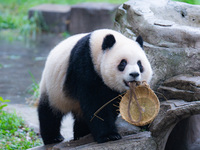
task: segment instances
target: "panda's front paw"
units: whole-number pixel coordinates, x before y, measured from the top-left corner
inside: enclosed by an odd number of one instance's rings
[[[121,136],[117,133],[110,133],[112,134],[107,134],[109,135],[99,137],[97,140],[98,143],[102,143],[110,141],[113,141],[121,139]]]
[[[61,135],[59,135],[53,138],[51,137],[47,139],[43,139],[44,141],[45,146],[46,145],[56,143],[62,142],[64,139],[65,138]]]

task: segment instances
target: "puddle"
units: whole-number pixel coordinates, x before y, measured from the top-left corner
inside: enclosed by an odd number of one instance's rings
[[[32,73],[37,83],[38,82],[39,83],[46,58],[50,50],[64,38],[58,35],[48,34],[44,34],[37,38],[37,41],[34,43],[33,41],[27,48],[27,44],[24,43],[20,41],[16,41],[8,42],[10,41],[4,39],[0,39],[0,96],[4,98],[5,99],[9,99],[12,101],[9,103],[25,103],[25,98],[32,96],[26,92],[32,83],[32,78],[29,73],[30,72]]]

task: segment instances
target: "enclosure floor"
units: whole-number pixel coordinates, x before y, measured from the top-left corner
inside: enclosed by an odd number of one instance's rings
[[[39,132],[39,126],[37,112],[37,108],[32,106],[28,105],[26,99],[31,97],[31,94],[27,92],[33,83],[30,73],[34,76],[34,80],[39,83],[46,59],[50,50],[60,42],[60,41],[65,38],[59,35],[47,34],[43,34],[34,42],[30,42],[28,45],[24,42],[18,41],[14,41],[10,42],[1,37],[0,40],[0,97],[3,97],[3,99],[9,99],[10,101],[5,109],[10,112],[14,111],[20,116],[24,119],[29,126],[33,127],[36,132]],[[67,116],[63,123],[64,125],[62,131],[66,139],[72,137],[72,128],[73,122],[71,116]]]
[[[0,96],[11,101],[10,103],[15,104],[21,104],[25,103],[25,98],[29,98],[31,96],[28,92],[28,90],[33,82],[30,73],[33,74],[34,77],[37,83],[39,83],[46,58],[49,52],[58,42],[62,40],[62,37],[57,35],[47,34],[49,35],[45,34],[37,38],[37,41],[33,42],[30,42],[28,46],[25,42],[20,41],[16,41],[10,42],[1,38],[0,39]]]

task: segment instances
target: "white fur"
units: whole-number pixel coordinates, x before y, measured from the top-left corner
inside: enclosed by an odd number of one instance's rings
[[[115,31],[107,29],[103,29],[92,32],[90,41],[91,51],[91,55],[95,70],[103,80],[106,85],[112,89],[121,92],[125,91],[127,88],[123,81],[133,81],[129,73],[136,72],[140,73],[137,63],[140,59],[144,68],[144,73],[140,74],[136,80],[142,81],[144,80],[148,82],[150,81],[152,74],[152,70],[149,62],[146,57],[145,52],[141,48],[138,43],[134,41],[127,38],[121,34]],[[58,109],[64,113],[67,113],[72,110],[80,114],[80,106],[78,102],[70,98],[65,96],[63,92],[63,84],[68,66],[68,63],[71,51],[79,39],[80,39],[87,34],[80,34],[71,37],[63,41],[54,48],[50,53],[47,59],[44,71],[42,77],[40,85],[40,93],[47,93],[49,97],[50,105]],[[102,45],[104,37],[109,34],[115,35],[116,42],[112,48],[103,52]],[[117,68],[122,59],[127,59],[128,63],[124,71],[120,72]]]
[[[122,92],[129,88],[124,84],[124,80],[128,82],[133,80],[131,76],[128,74],[135,72],[139,73],[139,77],[135,79],[138,81],[145,81],[149,82],[152,76],[152,71],[151,66],[145,54],[144,50],[140,47],[138,43],[128,38],[117,32],[112,30],[105,29],[103,30],[98,30],[92,33],[91,39],[90,44],[91,42],[92,54],[93,62],[95,66],[95,68],[98,73],[102,78],[105,84],[112,89],[121,92]],[[115,38],[116,42],[112,48],[110,50],[106,50],[106,52],[102,53],[102,48],[101,48],[104,37],[109,34],[113,34]],[[122,59],[127,59],[128,63],[124,71],[120,72],[117,68]],[[140,74],[139,67],[137,63],[139,59],[141,61],[144,68],[144,72]],[[94,40],[97,39],[99,40]]]
[[[66,97],[63,92],[63,84],[67,70],[68,66],[68,63],[71,51],[79,39],[80,39],[87,34],[80,34],[71,37],[63,41],[54,48],[50,53],[47,59],[40,84],[40,93],[48,93],[50,104],[64,113],[68,113],[68,112],[73,110],[75,111],[80,110],[80,107],[78,102],[73,100],[69,97]],[[82,112],[78,112],[76,113],[80,113]]]

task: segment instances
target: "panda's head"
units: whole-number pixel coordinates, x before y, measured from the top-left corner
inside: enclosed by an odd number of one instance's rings
[[[92,56],[95,69],[100,76],[108,87],[119,92],[122,92],[129,89],[129,82],[138,81],[145,81],[149,82],[152,76],[152,71],[151,66],[147,58],[143,49],[143,42],[142,37],[139,36],[135,41],[129,39],[117,32],[112,30],[100,30],[100,32],[93,33],[90,39]],[[101,40],[95,40],[99,38]]]

